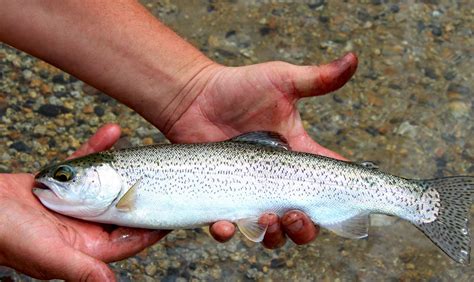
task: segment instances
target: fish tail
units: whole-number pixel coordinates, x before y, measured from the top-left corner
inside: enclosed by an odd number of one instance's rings
[[[425,188],[422,198],[422,203],[418,209],[425,218],[423,222],[414,223],[417,227],[451,258],[462,264],[469,264],[470,258],[471,241],[469,227],[469,221],[470,209],[474,196],[474,177],[464,176],[456,176],[437,179],[416,181]],[[428,203],[434,203],[430,208]]]

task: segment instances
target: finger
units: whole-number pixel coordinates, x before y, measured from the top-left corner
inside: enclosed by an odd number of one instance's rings
[[[321,95],[331,92],[343,86],[352,76],[355,72],[358,64],[358,59],[354,53],[348,53],[343,57],[328,64],[317,66],[295,66],[293,65],[286,70],[290,72],[289,78],[291,77],[294,88],[294,93],[297,98]]]
[[[299,245],[308,243],[312,241],[316,238],[319,233],[319,227],[315,226],[311,220],[303,212],[294,210],[288,212],[283,216],[281,221],[282,227],[285,232],[290,239],[295,243]]]
[[[262,244],[267,248],[272,249],[278,248],[282,246],[286,243],[286,237],[281,227],[280,221],[277,215],[273,214],[266,214],[260,217],[259,222],[262,225],[268,225]]]
[[[105,263],[72,248],[67,246],[60,247],[62,248],[54,247],[54,252],[46,253],[35,253],[26,258],[25,259],[31,263],[25,264],[24,261],[19,265],[12,264],[11,266],[20,271],[33,277],[41,279],[63,279],[69,281],[115,281],[114,274]]]
[[[94,257],[95,257],[107,262],[111,262],[121,260],[134,255],[138,253],[147,247],[154,244],[167,235],[171,231],[167,230],[154,230],[131,228],[121,227],[114,230],[110,233],[105,232],[104,237],[98,242],[93,243],[93,245],[87,246],[88,250],[87,253]]]
[[[67,256],[67,259],[62,259],[65,265],[57,270],[60,272],[60,278],[64,279],[68,281],[115,281],[115,275],[111,270],[105,263],[93,258],[78,251],[74,251],[71,256]]]
[[[97,132],[85,143],[74,153],[67,159],[75,158],[102,151],[106,150],[111,148],[115,142],[119,139],[121,132],[120,127],[116,124],[105,124],[97,130]]]
[[[219,242],[223,243],[228,241],[232,238],[235,233],[235,226],[231,222],[225,221],[219,221],[211,225],[209,230],[214,239]]]

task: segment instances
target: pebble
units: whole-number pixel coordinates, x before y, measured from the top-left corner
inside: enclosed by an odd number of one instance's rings
[[[438,37],[442,35],[443,32],[441,27],[437,26],[433,26],[431,30],[431,32],[433,35]]]
[[[54,83],[62,84],[66,84],[67,82],[62,74],[58,74],[53,76],[52,81]]]
[[[41,135],[44,135],[46,133],[47,129],[44,125],[40,124],[39,124],[34,127],[33,133]]]
[[[426,76],[432,79],[438,79],[438,76],[433,68],[427,67],[424,70],[424,72],[425,76]]]
[[[392,4],[390,7],[390,11],[393,13],[398,13],[400,11],[400,7],[396,4]]]
[[[28,146],[22,141],[17,141],[13,143],[9,146],[9,147],[19,152],[31,152],[31,148]]]
[[[102,107],[98,106],[95,106],[94,108],[94,112],[98,117],[102,117],[104,115],[105,111]]]
[[[155,275],[157,271],[157,267],[156,265],[152,263],[152,264],[147,265],[145,268],[145,273],[150,276],[154,276]]]
[[[280,268],[285,266],[286,264],[286,263],[285,259],[282,259],[278,258],[276,259],[272,259],[271,262],[270,267],[273,268]]]
[[[1,96],[0,97],[0,118],[5,114],[8,107],[8,103],[6,99]]]
[[[143,139],[143,145],[152,145],[154,142],[152,138],[151,137],[147,137]]]
[[[39,107],[41,108],[38,109],[38,113],[47,117],[55,117],[63,113],[65,113],[69,112],[69,110],[62,106],[54,105],[50,104],[46,104]]]
[[[94,109],[92,105],[85,105],[83,109],[83,113],[88,114],[92,113],[93,111],[94,113]]]

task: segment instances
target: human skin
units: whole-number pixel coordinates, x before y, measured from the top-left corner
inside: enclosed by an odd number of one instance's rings
[[[0,40],[40,58],[68,72],[131,107],[162,131],[170,141],[184,143],[221,141],[242,133],[255,130],[266,130],[275,131],[285,136],[293,150],[309,152],[336,158],[341,156],[315,143],[305,131],[295,104],[300,98],[321,95],[337,89],[346,83],[357,69],[357,57],[353,54],[349,54],[330,64],[318,66],[297,66],[282,62],[272,62],[240,67],[226,67],[213,62],[162,24],[137,2],[129,0],[41,1],[14,1],[0,0]],[[263,243],[266,247],[273,248],[283,245],[288,235],[297,244],[308,243],[316,237],[318,230],[305,215],[297,211],[291,211],[280,219],[275,215],[263,215],[260,222],[270,224]],[[209,230],[216,240],[223,242],[229,240],[235,232],[233,223],[221,221],[213,224]]]

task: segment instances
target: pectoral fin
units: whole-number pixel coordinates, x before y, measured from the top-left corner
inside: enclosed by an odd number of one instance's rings
[[[353,239],[359,239],[364,238],[368,236],[368,232],[369,220],[368,214],[362,213],[352,217],[344,221],[338,222],[339,223],[323,226],[340,236]]]
[[[128,212],[134,209],[136,197],[136,193],[137,189],[139,186],[142,179],[143,178],[138,179],[135,184],[131,186],[127,192],[123,195],[117,203],[115,207],[119,210],[123,212]]]
[[[254,242],[261,242],[263,239],[265,234],[268,227],[268,225],[262,225],[258,223],[259,218],[257,217],[253,217],[249,218],[245,218],[237,220],[236,223],[238,227],[242,234],[243,234],[250,240]]]

